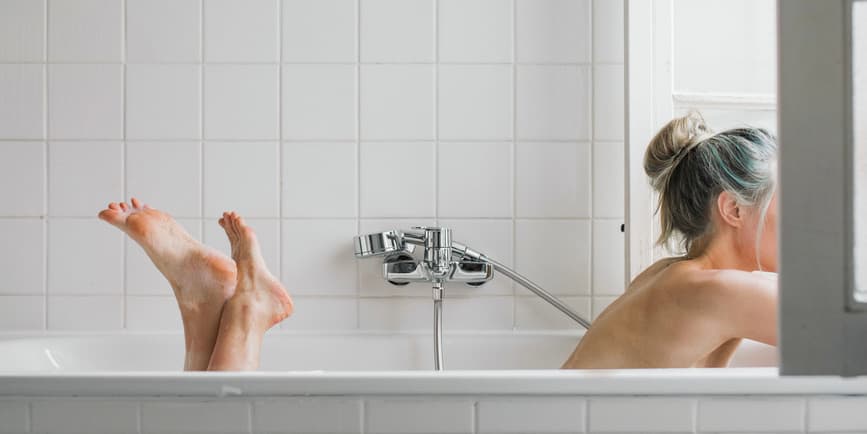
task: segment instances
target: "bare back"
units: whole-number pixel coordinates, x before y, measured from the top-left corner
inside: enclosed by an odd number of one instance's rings
[[[775,345],[776,335],[776,281],[750,272],[731,270],[708,270],[693,261],[682,258],[666,258],[655,263],[636,277],[622,296],[605,309],[592,325],[562,368],[584,369],[706,367],[725,367],[743,338],[749,338]]]

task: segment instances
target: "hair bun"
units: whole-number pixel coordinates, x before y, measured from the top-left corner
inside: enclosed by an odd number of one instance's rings
[[[696,111],[691,111],[685,116],[673,119],[660,130],[648,145],[644,158],[644,170],[649,177],[654,188],[658,191],[662,191],[667,183],[671,173],[687,152],[707,138],[713,135],[713,131],[709,128],[700,113]]]

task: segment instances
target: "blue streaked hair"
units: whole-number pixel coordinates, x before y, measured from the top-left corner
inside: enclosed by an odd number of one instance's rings
[[[661,129],[649,144],[644,157],[644,168],[658,194],[657,213],[660,217],[661,231],[657,243],[679,248],[689,257],[698,256],[704,251],[712,234],[711,211],[719,194],[726,190],[741,206],[758,208],[760,216],[756,242],[756,256],[758,261],[760,240],[769,206],[776,188],[777,140],[773,134],[762,128],[744,127],[715,132],[708,127],[700,113],[693,111],[683,117],[674,119]]]

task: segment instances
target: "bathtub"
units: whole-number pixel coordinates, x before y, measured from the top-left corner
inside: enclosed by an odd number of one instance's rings
[[[275,333],[265,336],[261,370],[247,373],[179,372],[183,357],[183,335],[173,333],[151,333],[7,335],[0,337],[0,432],[355,432],[405,433],[410,432],[726,432],[751,431],[806,432],[824,427],[867,430],[867,420],[855,411],[841,419],[839,408],[867,408],[867,380],[830,377],[778,377],[775,348],[745,340],[728,369],[595,370],[556,370],[580,338],[580,333],[448,333],[444,338],[446,372],[432,372],[431,337],[426,333],[353,333],[335,334]]]

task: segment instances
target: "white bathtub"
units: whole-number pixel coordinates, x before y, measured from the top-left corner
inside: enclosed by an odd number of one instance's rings
[[[75,373],[158,371],[179,371],[183,361],[183,337],[179,332],[165,333],[128,333],[76,335],[72,334],[19,336],[9,335],[0,338],[0,373],[64,372]],[[372,333],[328,334],[276,333],[267,336],[263,345],[260,371],[415,371],[432,369],[432,344],[430,335],[421,333],[394,334]],[[447,370],[501,370],[556,369],[564,362],[580,339],[580,333],[565,332],[537,333],[492,332],[468,334],[451,333],[444,336],[444,363]],[[749,340],[742,342],[731,363],[731,367],[774,367],[777,362],[776,348]]]
[[[182,335],[175,333],[80,335],[7,335],[0,338],[0,432],[282,432],[383,433],[438,432],[474,433],[489,432],[703,432],[702,425],[710,432],[767,431],[806,432],[805,419],[820,424],[829,417],[822,410],[867,405],[867,380],[820,377],[778,378],[775,348],[748,341],[738,350],[731,369],[555,370],[571,351],[580,335],[573,333],[511,333],[449,334],[445,336],[445,372],[432,372],[431,337],[425,334],[271,334],[265,340],[261,371],[241,373],[182,373]],[[867,423],[853,411],[851,422],[843,418],[844,427],[867,430]],[[839,410],[830,426],[840,427]],[[719,415],[730,411],[730,420]]]

